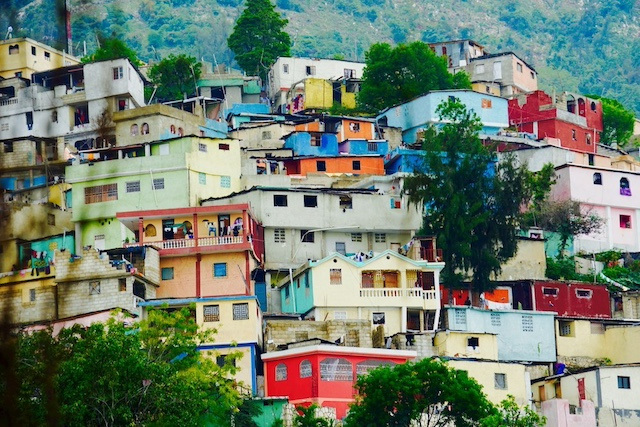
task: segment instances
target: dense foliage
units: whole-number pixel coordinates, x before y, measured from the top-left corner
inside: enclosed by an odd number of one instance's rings
[[[116,38],[110,38],[104,39],[103,37],[100,47],[92,54],[82,58],[82,62],[87,63],[123,58],[127,58],[135,66],[141,67],[142,63],[138,58],[136,52],[131,49],[122,41]]]
[[[404,189],[408,193],[410,202],[424,208],[423,232],[437,236],[438,247],[442,249],[445,266],[442,272],[443,283],[450,288],[456,288],[467,279],[465,272],[470,272],[473,287],[479,292],[492,288],[491,275],[499,272],[502,264],[516,253],[520,222],[523,218],[523,207],[527,206],[533,195],[543,198],[551,183],[544,184],[535,179],[525,166],[517,166],[515,157],[507,154],[498,164],[492,151],[484,146],[478,135],[481,125],[478,117],[457,100],[449,100],[439,105],[436,111],[444,125],[438,127],[432,126],[425,131],[423,143],[424,167],[406,179]]]
[[[603,116],[603,129],[601,142],[608,145],[615,143],[622,148],[628,143],[633,134],[635,119],[634,114],[628,110],[617,100],[590,95],[593,98],[598,99],[602,102]]]
[[[546,417],[538,415],[536,412],[527,406],[520,407],[516,402],[514,396],[508,394],[508,398],[502,401],[498,408],[498,412],[491,415],[485,418],[481,421],[481,427],[543,427],[546,423]]]
[[[221,368],[210,358],[204,356],[197,348],[197,341],[211,341],[211,332],[199,332],[193,316],[187,308],[177,312],[151,311],[147,320],[131,326],[113,318],[105,324],[96,323],[87,328],[77,325],[53,335],[50,330],[19,334],[9,340],[4,337],[1,360],[13,363],[3,363],[0,378],[0,417],[11,425],[146,425],[151,424],[174,425],[201,425],[206,422],[216,425],[225,425],[242,402],[234,382],[227,377],[235,370],[230,362]],[[3,369],[13,366],[14,370]]]
[[[478,426],[480,420],[494,413],[495,409],[483,393],[479,384],[464,371],[451,368],[438,360],[424,359],[419,362],[376,368],[367,375],[358,377],[355,387],[357,393],[355,402],[352,406],[345,421],[345,427],[367,427],[374,426],[405,427],[411,425],[438,427],[453,425],[461,427]]]
[[[289,34],[283,31],[288,21],[280,17],[270,0],[246,0],[246,7],[236,22],[233,31],[227,40],[229,48],[235,55],[235,60],[248,75],[259,75],[264,81],[271,66],[281,56],[290,56],[291,40]]]
[[[177,56],[172,54],[158,63],[154,65],[149,69],[148,76],[149,80],[156,86],[155,98],[162,102],[170,101],[180,99],[197,94],[197,81],[201,74],[201,68],[202,64],[193,57],[182,54]]]

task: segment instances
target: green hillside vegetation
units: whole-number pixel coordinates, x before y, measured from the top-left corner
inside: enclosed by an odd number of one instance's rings
[[[318,2],[307,0],[276,0],[277,9],[289,22],[286,28],[292,39],[292,55],[327,58],[338,57],[362,61],[370,45],[377,42],[400,43],[419,40],[428,42],[470,38],[484,45],[489,52],[514,51],[539,71],[541,89],[575,91],[615,99],[640,115],[640,40],[640,2],[624,0],[486,0],[481,3],[463,0],[417,2],[405,0],[327,0]],[[96,47],[96,31],[123,39],[145,61],[156,61],[170,54],[187,54],[210,62],[231,65],[234,57],[225,43],[245,3],[239,0],[70,0],[74,46],[74,51],[81,54],[84,41],[90,54]],[[0,29],[11,23],[15,36],[25,35],[50,44],[59,44],[65,37],[61,22],[63,1],[5,0],[8,4],[0,18]]]

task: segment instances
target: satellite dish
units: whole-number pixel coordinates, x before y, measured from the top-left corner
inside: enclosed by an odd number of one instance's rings
[[[5,39],[9,39],[12,38],[12,34],[13,30],[12,26],[8,26],[7,33]]]

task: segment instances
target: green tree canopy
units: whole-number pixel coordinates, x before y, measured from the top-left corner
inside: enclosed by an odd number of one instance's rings
[[[497,412],[481,420],[481,427],[543,427],[546,423],[546,417],[538,415],[537,413],[527,406],[520,407],[516,402],[514,396],[508,395],[507,399],[503,400],[500,404]]]
[[[148,73],[149,80],[157,87],[155,96],[160,102],[164,102],[181,99],[186,96],[191,96],[196,94],[197,81],[201,75],[201,63],[197,61],[195,57],[189,56],[183,54],[177,55],[170,54],[170,55],[151,67]]]
[[[381,367],[371,371],[366,375],[359,377],[355,386],[357,393],[355,402],[351,407],[345,422],[346,427],[366,427],[375,426],[404,427],[412,425],[412,422],[432,427],[443,427],[451,424],[460,427],[477,426],[480,420],[494,413],[494,409],[481,390],[481,386],[464,371],[451,368],[438,360],[424,359],[417,363],[409,363],[388,367]]]
[[[544,192],[545,186],[533,180],[532,175],[525,166],[517,166],[515,156],[506,155],[499,164],[490,149],[484,146],[478,135],[481,125],[477,116],[457,100],[447,100],[435,110],[445,124],[439,127],[433,126],[426,130],[423,142],[424,161],[423,168],[406,179],[404,188],[408,192],[410,202],[424,208],[423,232],[437,236],[438,247],[442,248],[445,265],[442,275],[444,284],[451,288],[457,288],[466,278],[465,273],[470,271],[473,286],[480,292],[493,287],[490,278],[493,273],[498,273],[502,264],[516,253],[519,227],[522,216],[522,208],[528,204],[535,188],[537,197],[544,197],[538,192]]]
[[[247,74],[260,76],[265,81],[269,69],[280,56],[290,56],[291,40],[289,34],[283,31],[288,22],[275,11],[275,7],[270,0],[246,0],[246,7],[236,22],[233,31],[227,41],[230,50],[234,53],[236,62]]]
[[[409,44],[400,44],[393,49],[388,43],[377,43],[372,45],[365,55],[366,64],[363,75],[361,89],[357,96],[358,104],[362,110],[374,113],[386,108],[412,99],[427,92],[434,90],[471,88],[471,84],[467,74],[462,72],[453,75],[448,72],[445,59],[437,56],[426,43],[417,41]]]
[[[633,112],[626,109],[621,103],[614,99],[606,98],[595,95],[587,95],[591,98],[598,99],[602,102],[603,116],[603,130],[600,141],[604,144],[609,145],[616,142],[622,149],[628,142],[633,134],[635,119]]]
[[[139,59],[136,52],[127,46],[126,43],[116,38],[101,38],[100,43],[100,47],[92,54],[82,58],[82,63],[88,63],[109,60],[123,58],[127,58],[134,66],[138,67],[142,65],[142,63]]]
[[[197,343],[203,340],[211,342],[211,332],[198,332],[195,320],[187,308],[173,313],[160,310],[150,312],[148,319],[130,327],[112,317],[106,324],[96,323],[87,328],[77,325],[54,336],[47,330],[16,336],[15,356],[18,387],[16,410],[12,413],[17,425],[147,425],[151,424],[174,425],[225,425],[241,403],[241,397],[230,377],[233,368],[231,364],[220,367],[211,359],[198,350]],[[0,379],[2,406],[7,402],[5,374]]]

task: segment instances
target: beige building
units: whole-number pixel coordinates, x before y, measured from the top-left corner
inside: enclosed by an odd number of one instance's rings
[[[0,77],[4,78],[19,77],[30,79],[33,73],[50,70],[71,65],[75,65],[80,63],[80,59],[29,38],[10,38],[12,39],[0,40]]]
[[[486,93],[492,93],[496,91],[496,85],[500,85],[500,91],[499,95],[503,97],[512,97],[522,93],[532,92],[538,89],[538,78],[536,70],[512,52],[504,52],[495,54],[487,54],[470,59],[466,69],[470,76],[472,83],[477,83],[474,90]],[[484,90],[480,89],[484,85]]]

